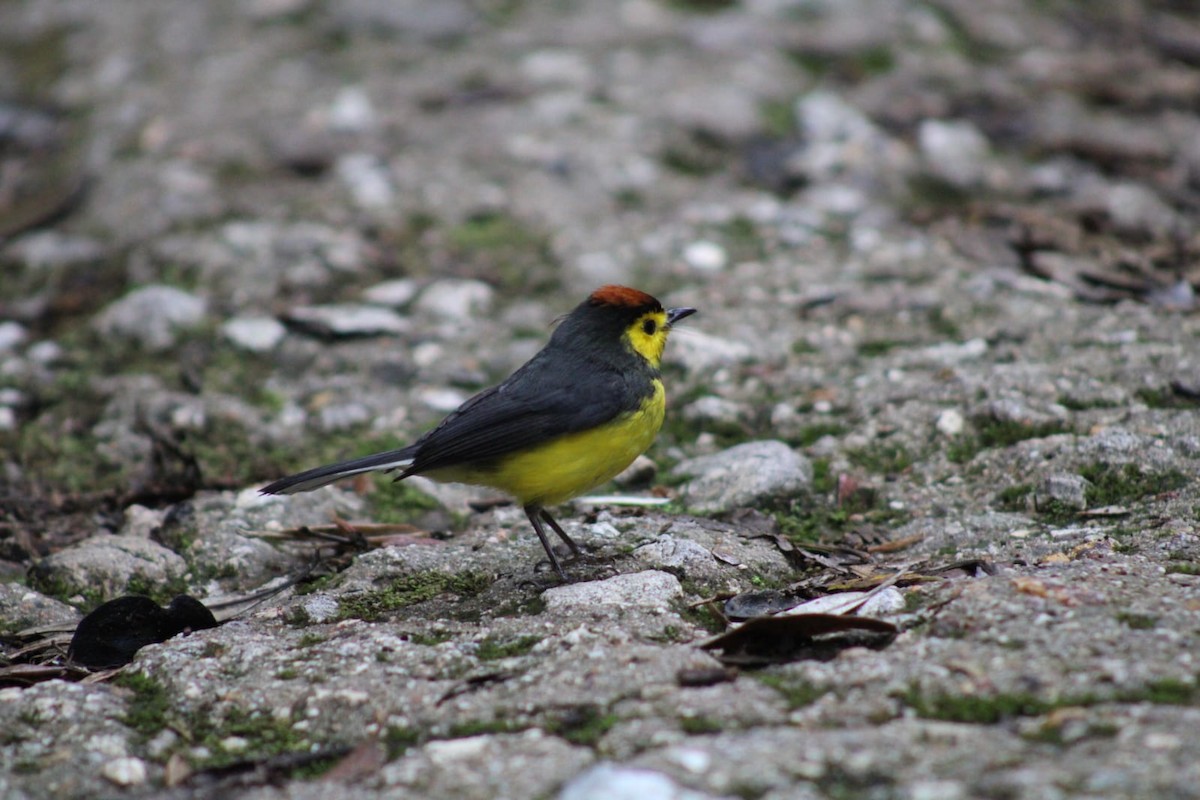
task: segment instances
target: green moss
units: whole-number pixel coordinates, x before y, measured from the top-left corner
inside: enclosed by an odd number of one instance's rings
[[[710,633],[721,633],[727,628],[727,620],[714,608],[712,603],[706,603],[701,605],[682,609],[679,614],[685,619]]]
[[[126,711],[120,722],[133,730],[141,741],[150,740],[167,726],[167,714],[169,707],[168,695],[165,687],[154,679],[140,672],[121,673],[113,680],[113,684],[131,691],[132,695],[127,704]]]
[[[400,757],[411,748],[420,743],[422,739],[420,732],[412,728],[404,726],[389,726],[386,730],[384,737],[384,743],[389,761]]]
[[[1165,572],[1169,574],[1173,573],[1177,574],[1200,575],[1200,563],[1188,561],[1177,561],[1167,565]]]
[[[1033,487],[1029,484],[1019,484],[1002,489],[995,497],[997,506],[1003,510],[1014,511],[1023,511],[1026,507],[1028,498],[1032,495]]]
[[[684,716],[679,719],[680,728],[685,734],[692,735],[700,735],[717,733],[724,729],[719,721],[700,715],[695,716]]]
[[[811,705],[830,691],[799,678],[769,672],[751,673],[759,682],[773,689],[781,695],[787,704],[788,710],[793,710]]]
[[[831,533],[844,530],[850,518],[850,514],[846,510],[796,502],[784,510],[775,512],[775,518],[782,534],[793,541],[800,543],[815,543]]]
[[[1116,617],[1117,621],[1132,629],[1139,630],[1145,630],[1154,629],[1158,623],[1158,618],[1151,615],[1141,614],[1130,612],[1117,612]]]
[[[947,448],[947,458],[955,463],[964,463],[983,450],[1007,447],[1028,439],[1042,438],[1053,435],[1072,432],[1070,427],[1061,421],[1051,421],[1035,424],[1029,424],[1008,420],[998,420],[990,416],[983,415],[972,419],[973,432],[963,434],[951,440]]]
[[[405,638],[412,643],[424,646],[435,646],[450,640],[454,637],[449,631],[443,630],[437,630],[426,633],[412,633],[406,634]]]
[[[1080,510],[1075,506],[1057,499],[1039,501],[1036,509],[1039,516],[1051,525],[1064,525],[1077,518]]]
[[[815,495],[829,496],[836,490],[837,482],[837,477],[833,472],[831,463],[828,458],[816,458],[811,461],[813,469],[813,477],[812,490]]]
[[[847,426],[834,422],[820,422],[803,427],[796,435],[788,438],[787,442],[794,447],[809,447],[825,436],[841,436],[847,432]]]
[[[1178,490],[1187,484],[1189,478],[1179,470],[1144,471],[1136,464],[1113,465],[1105,464],[1095,464],[1080,468],[1079,473],[1091,483],[1085,494],[1089,507],[1100,507],[1131,502],[1147,496]]]
[[[700,131],[693,131],[686,135],[678,137],[661,152],[659,157],[662,164],[669,169],[679,174],[694,177],[702,177],[711,175],[724,169],[731,157],[731,152],[725,144],[713,135]]]
[[[908,343],[896,340],[886,339],[880,339],[860,342],[857,347],[857,351],[860,356],[867,358],[878,357],[886,354],[899,347],[906,346]]]
[[[373,518],[377,523],[410,524],[423,515],[441,507],[437,500],[408,483],[394,481],[391,475],[373,475],[373,488],[367,496],[373,507]]]
[[[795,136],[797,132],[794,103],[790,101],[771,100],[764,103],[760,106],[760,118],[763,131],[769,136],[776,139],[788,139]]]
[[[312,633],[303,633],[300,637],[294,647],[298,649],[303,648],[309,648],[327,641],[327,637]]]
[[[1105,703],[1150,703],[1162,705],[1194,705],[1200,697],[1200,688],[1193,682],[1176,678],[1163,678],[1148,682],[1144,686],[1117,690],[1107,694],[1097,692],[1063,696],[1049,699],[1023,692],[1005,693],[984,696],[939,694],[927,695],[914,686],[901,696],[902,701],[922,717],[957,722],[992,724],[1016,717],[1042,715],[1059,708],[1072,707],[1087,707]]]
[[[492,612],[492,616],[497,617],[537,616],[546,610],[546,602],[541,595],[534,596],[515,599],[495,608]]]
[[[1198,404],[1195,399],[1183,396],[1168,387],[1146,388],[1136,391],[1136,397],[1149,407],[1155,409],[1196,409]]]
[[[738,4],[737,0],[669,0],[670,5],[685,12],[706,14],[720,12],[734,7]]]
[[[866,447],[850,451],[846,454],[852,463],[872,473],[886,475],[894,475],[904,472],[915,462],[915,456],[902,445],[888,442],[876,442]]]
[[[495,637],[487,637],[478,644],[475,655],[482,661],[497,660],[522,655],[528,652],[541,641],[543,637],[532,635],[528,635],[509,639],[503,639]]]
[[[206,768],[217,768],[244,760],[257,761],[288,753],[309,752],[310,744],[300,732],[295,730],[290,720],[278,718],[264,711],[247,711],[234,707],[222,718],[214,717],[211,713],[199,712],[189,717],[191,740],[205,748],[210,756],[194,766]],[[246,746],[228,750],[226,744],[232,738],[243,740]]]
[[[511,296],[526,296],[556,289],[559,284],[559,272],[547,236],[512,216],[497,212],[489,212],[473,216],[456,226],[449,228],[445,233],[449,259],[462,264],[468,272],[481,276],[494,283],[505,294]]]
[[[895,57],[889,47],[882,45],[864,48],[856,51],[796,48],[789,50],[787,54],[795,64],[816,77],[827,77],[846,82],[857,82],[876,75],[884,74],[891,71],[895,64]]]
[[[483,735],[518,732],[529,729],[530,724],[517,722],[509,719],[495,719],[491,720],[478,720],[462,722],[451,726],[446,738],[464,738]]]
[[[914,687],[900,699],[923,718],[947,721],[981,724],[993,724],[1016,717],[1041,715],[1057,707],[1080,704],[1071,700],[1057,703],[1044,700],[1030,693],[1018,693],[987,695],[960,695],[942,694],[926,695]]]
[[[409,575],[398,579],[386,588],[364,594],[340,598],[339,603],[339,619],[357,618],[369,621],[375,620],[387,613],[426,601],[444,593],[452,593],[464,596],[474,596],[486,590],[493,583],[489,577],[479,573],[469,572],[454,574],[432,571]]]
[[[596,747],[600,740],[620,719],[617,715],[603,712],[596,706],[587,705],[569,709],[567,713],[561,715],[546,726],[546,731],[579,746]]]

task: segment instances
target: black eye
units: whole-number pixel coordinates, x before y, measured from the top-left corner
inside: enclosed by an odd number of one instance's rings
[[[657,322],[653,319],[646,319],[642,325],[643,332],[647,335],[653,335],[657,329]]]

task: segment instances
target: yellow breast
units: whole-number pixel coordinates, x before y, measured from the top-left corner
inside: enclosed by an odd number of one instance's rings
[[[661,380],[653,381],[653,392],[636,411],[625,414],[597,428],[559,437],[545,444],[506,457],[489,470],[465,469],[446,470],[430,476],[439,479],[490,486],[509,494],[521,504],[554,505],[579,495],[613,478],[649,447],[662,425],[665,409],[665,392]]]

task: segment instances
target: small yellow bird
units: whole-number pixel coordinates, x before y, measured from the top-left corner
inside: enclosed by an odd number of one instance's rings
[[[545,521],[577,556],[580,549],[546,510],[612,479],[650,446],[663,423],[665,395],[659,364],[672,325],[697,311],[693,308],[665,308],[651,295],[628,287],[609,285],[597,289],[561,321],[546,346],[506,380],[473,396],[414,443],[406,447],[311,469],[276,481],[260,490],[267,494],[285,494],[311,490],[341,478],[369,471],[399,471],[396,481],[412,475],[492,487],[511,496],[522,505],[556,572],[567,579],[542,526]]]

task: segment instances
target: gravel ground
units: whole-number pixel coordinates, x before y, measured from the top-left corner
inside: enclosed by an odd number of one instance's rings
[[[0,669],[0,797],[411,797],[696,800],[703,798],[1200,798],[1200,489],[1200,316],[1200,16],[1188,2],[1115,3],[796,1],[243,0],[32,0],[0,6]],[[556,514],[586,553],[559,582],[521,512],[482,490],[366,477],[293,498],[261,497],[255,487],[294,470],[405,443],[540,349],[555,318],[610,281],[698,309],[667,346],[668,421],[654,449],[605,493],[667,500],[665,507],[583,499]],[[213,607],[264,588],[283,588],[216,627],[143,648],[125,670],[86,681],[15,678],[34,628],[68,630],[99,603],[125,594],[194,595]],[[726,599],[771,611],[831,592],[868,587],[903,569],[877,614],[898,626],[895,637],[844,634],[812,643],[777,633],[749,653],[698,647],[725,626]]]

